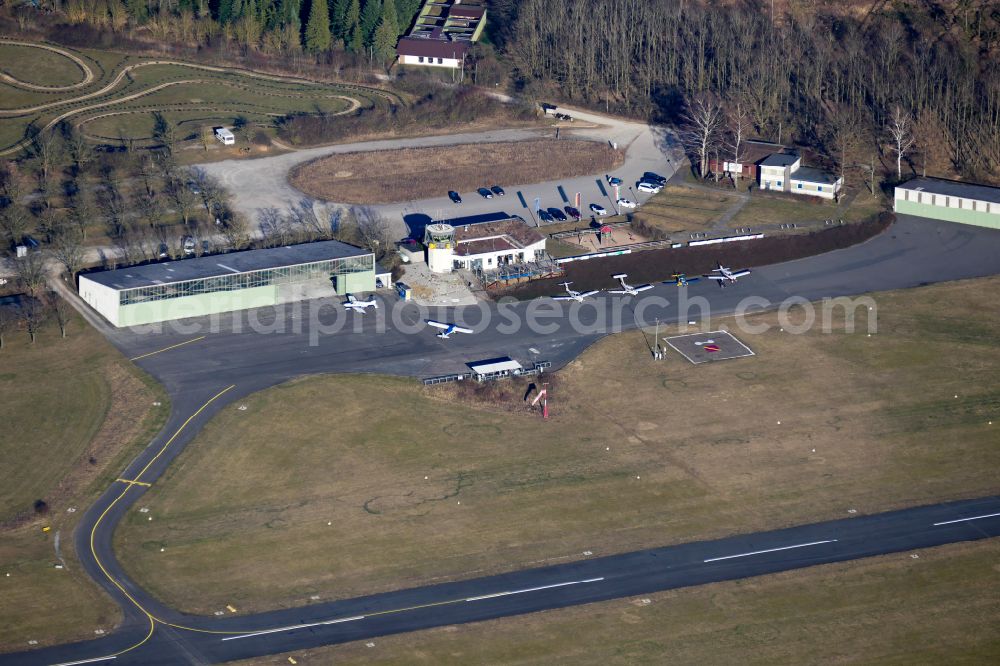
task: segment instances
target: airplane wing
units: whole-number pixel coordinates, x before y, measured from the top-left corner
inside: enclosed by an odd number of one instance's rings
[[[455,326],[453,328],[453,332],[457,332],[471,334],[475,332],[471,329]]]
[[[561,301],[574,300],[577,298],[576,297],[566,295],[568,296],[558,296],[550,297],[554,300]]]
[[[705,275],[704,277],[708,279],[719,281],[723,281],[727,279],[725,276],[721,275]]]
[[[353,303],[357,302],[355,297],[352,295],[348,294],[347,297],[348,302],[353,304]]]
[[[630,294],[631,292],[623,290],[608,290],[608,293],[613,294]]]
[[[579,295],[582,297],[587,297],[592,296],[599,293],[601,291],[599,290],[594,290],[590,291],[584,292]]]
[[[653,285],[649,284],[645,284],[634,288],[634,291],[639,292],[651,289],[653,288]]]
[[[745,276],[751,274],[751,270],[747,269],[736,271],[731,273],[731,277],[734,278],[744,277]]]
[[[440,322],[429,320],[426,323],[431,326],[441,329],[447,330],[451,325]]]
[[[700,279],[701,278],[697,277],[686,278],[687,283],[691,283],[700,281]]]

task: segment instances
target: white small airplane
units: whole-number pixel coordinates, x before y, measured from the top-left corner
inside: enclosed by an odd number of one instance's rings
[[[571,282],[565,282],[560,284],[565,288],[567,295],[563,296],[556,296],[552,298],[555,300],[573,300],[581,303],[587,297],[597,294],[601,290],[593,290],[585,292],[581,292],[570,289]]]
[[[643,291],[654,288],[652,284],[646,284],[633,287],[625,282],[625,278],[627,278],[627,274],[616,274],[611,277],[619,280],[622,286],[622,290],[609,290],[608,293],[615,294],[635,295]]]
[[[448,339],[453,333],[464,333],[471,334],[475,332],[471,329],[460,327],[454,324],[444,323],[431,320],[427,320],[427,324],[437,328],[442,329],[442,332],[437,334],[437,337],[444,339]]]
[[[353,295],[347,294],[347,301],[343,302],[342,304],[346,309],[364,313],[368,307],[371,307],[378,310],[378,304],[374,296],[371,297],[367,300],[363,301],[358,300]]]
[[[737,282],[738,278],[751,274],[751,270],[747,269],[743,269],[734,271],[730,268],[726,267],[719,263],[717,268],[713,270],[713,274],[709,274],[704,276],[708,279],[717,281],[722,287],[727,283],[733,283]]]

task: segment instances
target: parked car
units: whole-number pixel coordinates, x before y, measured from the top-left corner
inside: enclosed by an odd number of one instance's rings
[[[197,182],[193,180],[187,181],[187,186],[192,193],[197,195],[201,194],[201,190]]]
[[[663,187],[655,183],[647,181],[640,181],[637,187],[638,191],[648,193],[657,193],[661,191]]]
[[[644,172],[641,180],[658,184],[662,187],[666,184],[667,180],[666,178],[654,172]]]
[[[557,113],[556,112],[555,116],[557,119],[569,122],[573,122],[573,117],[567,114]]]
[[[493,194],[491,190],[484,187],[480,187],[477,191],[483,198],[488,199],[493,199]]]
[[[608,184],[613,185],[622,185],[622,181],[620,178],[609,175],[606,176]]]
[[[189,255],[194,254],[196,245],[194,239],[190,236],[185,236],[182,238],[182,242],[184,253]]]
[[[565,206],[564,210],[567,215],[577,221],[581,219],[581,215],[579,210],[574,207],[570,206]]]
[[[637,207],[636,203],[626,198],[619,198],[617,201],[618,207],[628,209],[633,209]]]
[[[166,243],[160,243],[158,251],[158,257],[162,259],[163,258],[167,258],[169,255],[169,249]]]
[[[599,216],[603,216],[607,214],[607,210],[603,207],[596,203],[592,203],[589,207],[591,212]]]
[[[453,203],[458,204],[462,204],[462,199],[460,195],[455,191],[449,191],[448,196]]]
[[[493,193],[497,196],[504,196],[505,192],[503,188],[498,185],[495,185],[490,188]]]
[[[540,209],[538,212],[539,219],[544,222],[553,222],[554,220],[552,215],[544,209]]]
[[[566,221],[567,217],[562,210],[556,207],[551,207],[546,210],[555,220],[560,221]]]

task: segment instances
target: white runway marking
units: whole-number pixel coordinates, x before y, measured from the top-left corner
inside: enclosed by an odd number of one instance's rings
[[[227,641],[247,638],[300,629],[318,626],[323,626],[365,619],[365,615],[353,617],[289,626],[266,630],[223,638],[222,641]]]
[[[932,525],[939,526],[982,519],[1000,516],[1000,513],[994,513],[992,514],[988,514],[966,518],[952,520],[935,523]]]
[[[713,558],[703,560],[704,563],[708,563],[723,560],[745,557],[755,555],[788,550],[824,544],[836,542],[837,540],[833,539],[794,545],[750,552]]]
[[[489,594],[465,599],[466,602],[471,602],[518,594],[574,585],[604,581],[604,577],[595,578],[576,581],[572,581],[518,590]]]
[[[99,662],[104,661],[108,661],[116,659],[115,655],[94,658],[70,662],[65,662],[58,664],[52,666],[75,666],[79,665]]]

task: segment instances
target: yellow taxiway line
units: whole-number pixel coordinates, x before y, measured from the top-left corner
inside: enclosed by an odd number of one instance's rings
[[[207,336],[201,336],[189,340],[141,355],[128,359],[131,361],[135,361],[183,346],[203,339]]]

